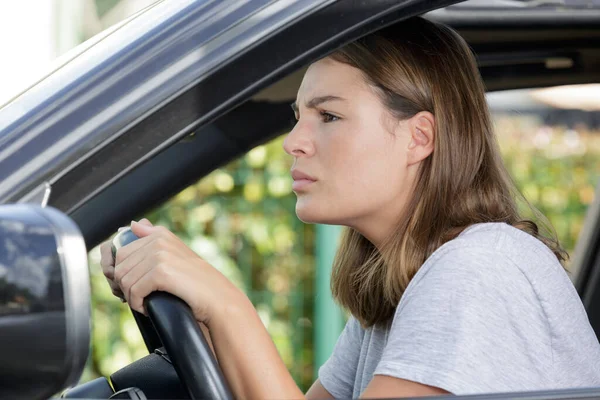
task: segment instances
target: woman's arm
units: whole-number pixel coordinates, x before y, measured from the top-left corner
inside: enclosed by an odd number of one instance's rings
[[[317,379],[309,389],[306,395],[306,399],[311,400],[323,400],[334,399],[334,397],[326,390],[318,379]]]
[[[376,398],[397,397],[395,398],[408,397],[414,397],[435,396],[446,395],[450,392],[436,387],[426,385],[416,382],[384,375],[375,375],[361,396],[362,399]]]
[[[216,355],[222,371],[236,399],[262,399],[266,398],[289,399],[299,399],[305,397],[294,381],[279,355],[276,348],[251,302],[242,294],[239,300],[224,308],[209,321],[208,327]]]
[[[323,386],[318,379],[311,386],[306,394],[306,399],[311,400],[325,400],[334,398]],[[218,360],[217,356],[212,340],[210,332],[208,328],[204,323],[200,323],[201,329],[213,353]]]
[[[236,399],[263,399],[267,398],[288,399],[300,399],[305,397],[295,383],[279,355],[269,335],[252,305],[246,298],[244,307],[230,307],[212,321],[209,327],[210,333],[219,364]],[[387,376],[376,375],[361,396],[361,398],[412,397],[431,396],[449,394],[445,390],[411,381]],[[306,394],[306,398],[311,400],[334,399],[317,379]],[[243,300],[237,304],[244,304]]]

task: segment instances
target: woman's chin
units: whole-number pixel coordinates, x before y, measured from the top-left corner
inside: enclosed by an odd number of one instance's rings
[[[315,216],[308,212],[296,210],[296,214],[297,216],[302,222],[310,224],[316,223],[320,223],[319,219]]]
[[[307,223],[322,223],[323,216],[316,208],[311,206],[305,199],[298,198],[296,205],[296,215],[302,222]]]
[[[296,215],[302,222],[310,224],[337,224],[337,222],[332,218],[333,216],[331,212],[327,212],[323,207],[319,207],[306,201],[303,201],[306,199],[298,199],[296,206]]]

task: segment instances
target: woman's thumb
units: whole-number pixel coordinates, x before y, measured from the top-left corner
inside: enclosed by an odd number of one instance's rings
[[[154,230],[152,225],[148,225],[141,222],[131,221],[131,230],[134,234],[140,238],[150,235],[153,231]]]
[[[142,224],[149,226],[153,226],[153,224],[146,218],[144,218],[140,220],[139,223]]]

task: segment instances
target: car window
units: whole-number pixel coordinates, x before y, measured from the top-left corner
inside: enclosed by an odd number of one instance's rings
[[[519,90],[489,93],[488,97],[500,146],[507,166],[517,186],[526,199],[547,217],[555,229],[561,244],[571,257],[566,263],[573,279],[576,275],[573,257],[576,243],[583,226],[587,209],[594,201],[595,191],[600,175],[600,114],[598,110],[598,85],[574,85],[532,90]]]
[[[241,158],[214,172],[179,193],[147,216],[153,223],[166,226],[186,242],[190,247],[222,272],[249,295],[274,341],[283,359],[295,378],[305,386],[313,381],[312,352],[311,300],[314,296],[314,226],[304,224],[295,217],[295,196],[291,190],[292,181],[289,173],[292,160],[282,150],[283,136],[264,145],[258,146]],[[128,309],[113,297],[99,268],[99,251],[97,247],[90,252],[94,318],[94,357],[83,379],[91,379],[99,374],[108,374],[148,353]]]
[[[291,189],[290,169],[292,159],[282,150],[283,136],[255,148],[242,157],[219,169],[182,191],[146,216],[154,223],[167,226],[192,248],[246,292],[257,308],[284,361],[302,389],[307,390],[315,377],[315,340],[312,324],[315,312],[316,226],[303,224],[295,215],[295,196]],[[594,200],[594,189],[600,175],[600,121],[596,112],[573,108],[573,104],[555,104],[548,100],[548,90],[519,90],[491,93],[488,97],[497,136],[505,162],[518,187],[530,202],[547,216],[554,227],[563,246],[571,255],[583,224],[586,209]],[[128,309],[113,297],[100,271],[98,248],[89,252],[92,275],[94,351],[84,377],[90,379],[100,374],[107,375],[147,353],[140,335]]]

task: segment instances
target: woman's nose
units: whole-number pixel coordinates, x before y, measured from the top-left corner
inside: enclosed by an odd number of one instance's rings
[[[290,133],[284,139],[283,147],[286,153],[295,157],[310,156],[314,153],[314,143],[312,137],[311,131],[309,126],[298,121]]]

